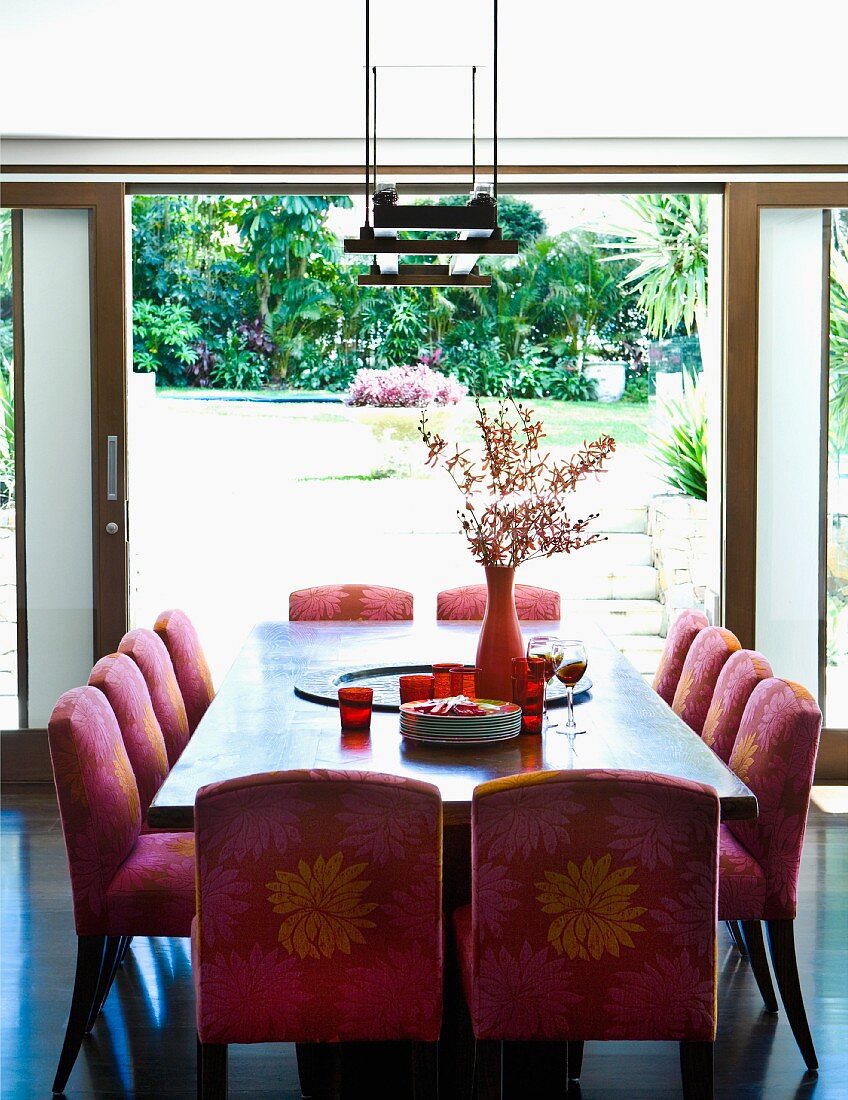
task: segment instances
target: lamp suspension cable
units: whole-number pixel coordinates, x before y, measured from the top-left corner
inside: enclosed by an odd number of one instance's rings
[[[493,194],[496,204],[498,196],[498,0],[493,0],[494,8],[493,51],[493,91],[494,95],[493,112]]]
[[[378,176],[377,169],[377,66],[372,67],[373,81],[373,181],[374,185],[372,194],[376,194],[377,190],[377,180]]]
[[[370,0],[365,0],[365,188],[364,192],[365,212],[365,226],[370,228],[370,203],[369,199],[370,177],[369,151],[370,143],[370,11]]]
[[[472,195],[476,186],[476,81],[477,65],[472,65],[472,80],[471,84],[472,98]]]

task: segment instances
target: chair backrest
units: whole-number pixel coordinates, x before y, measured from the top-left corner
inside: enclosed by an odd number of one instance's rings
[[[790,919],[796,916],[797,882],[808,808],[822,721],[821,711],[808,691],[800,685],[775,677],[759,682],[752,692],[743,715],[730,759],[730,767],[757,796],[759,817],[754,821],[727,822],[727,826],[761,865],[766,877],[766,896],[762,919]]]
[[[388,586],[343,584],[339,585],[324,585],[293,591],[289,597],[289,621],[408,621],[413,619],[413,595],[408,591]]]
[[[203,1042],[435,1040],[440,1030],[442,973],[441,862],[441,802],[438,790],[428,784],[376,774],[314,770],[258,775],[207,786],[198,792],[194,810],[198,866],[198,916],[195,965],[198,1031]]]
[[[184,611],[172,609],[163,612],[158,616],[154,625],[154,631],[162,639],[169,653],[185,707],[190,731],[193,734],[215,695],[211,673],[195,627]]]
[[[529,774],[487,783],[475,789],[472,806],[472,996],[470,1007],[476,1037],[496,1039],[675,1039],[712,1040],[715,1029],[718,798],[714,789],[671,777],[622,771],[567,771]]]
[[[88,679],[89,684],[104,693],[117,720],[138,788],[142,815],[145,816],[152,800],[168,773],[169,769],[164,738],[155,715],[147,686],[140,669],[127,654],[116,653],[105,656],[96,663]]]
[[[487,601],[487,588],[485,584],[477,584],[440,591],[437,596],[437,621],[459,620],[478,621],[483,619]],[[520,621],[554,621],[560,619],[561,607],[560,594],[554,590],[522,584],[515,584],[515,606]]]
[[[688,608],[680,613],[669,630],[657,670],[651,687],[671,706],[679,682],[685,658],[697,633],[710,625],[704,612]]]
[[[729,760],[744,710],[752,691],[760,681],[772,676],[772,669],[766,658],[758,652],[749,650],[738,650],[732,653],[720,671],[711,702],[702,729],[702,739],[726,764]]]
[[[721,627],[707,627],[699,632],[694,639],[686,656],[678,685],[672,703],[672,709],[697,733],[701,735],[720,672],[731,655],[740,649],[740,643],[733,633]]]
[[[147,685],[154,711],[164,737],[169,764],[173,768],[190,737],[187,715],[171,659],[163,642],[154,631],[144,628],[138,628],[127,633],[119,644],[119,652],[128,655],[139,667]]]
[[[69,690],[60,697],[49,720],[48,738],[62,826],[69,863],[76,930],[79,935],[108,933],[106,891],[119,867],[133,848],[140,832],[141,816],[139,793],[118,723],[105,695],[95,687],[88,686]]]

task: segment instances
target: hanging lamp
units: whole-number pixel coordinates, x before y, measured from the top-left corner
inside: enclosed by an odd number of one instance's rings
[[[498,0],[493,0],[493,172],[491,185],[477,185],[476,124],[476,66],[471,66],[472,106],[472,135],[471,195],[465,207],[416,205],[399,203],[397,185],[390,183],[377,184],[377,67],[370,64],[370,0],[365,0],[365,222],[358,237],[344,239],[345,253],[373,256],[368,273],[358,275],[358,284],[364,286],[432,286],[487,287],[492,285],[491,276],[479,273],[477,260],[484,255],[517,255],[518,240],[504,238],[497,217],[498,187],[497,101],[498,89]],[[400,240],[398,234],[404,231],[457,234],[451,239],[426,238],[413,240]],[[447,263],[399,263],[399,256],[445,256]]]

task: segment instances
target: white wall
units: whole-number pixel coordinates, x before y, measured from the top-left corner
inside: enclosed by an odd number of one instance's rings
[[[84,210],[28,210],[23,213],[23,284],[25,489],[29,727],[43,728],[60,693],[86,682],[93,656],[93,623],[90,304],[89,295],[89,213]]]
[[[822,359],[822,210],[763,209],[760,224],[760,264],[756,636],[756,646],[768,656],[776,674],[800,682],[814,694],[818,694],[818,637],[821,409]]]

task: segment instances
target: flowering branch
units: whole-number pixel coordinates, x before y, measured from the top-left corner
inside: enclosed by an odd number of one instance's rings
[[[605,473],[605,461],[615,450],[615,440],[607,434],[585,445],[568,460],[558,462],[539,450],[545,435],[542,423],[534,418],[533,411],[511,397],[500,402],[496,415],[489,414],[478,397],[475,401],[483,453],[480,463],[455,444],[451,454],[447,440],[430,430],[424,412],[418,429],[429,453],[425,463],[432,468],[442,465],[465,498],[465,507],[457,513],[471,552],[481,565],[515,567],[529,560],[570,552],[600,541],[601,535],[584,533],[597,514],[571,520],[562,498],[589,475]]]

